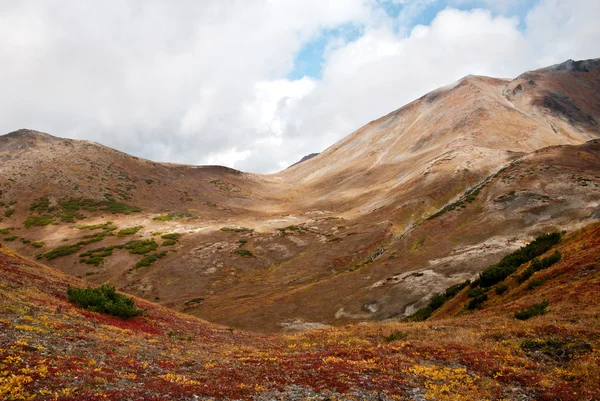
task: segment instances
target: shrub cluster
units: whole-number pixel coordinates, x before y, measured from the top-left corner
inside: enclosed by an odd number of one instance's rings
[[[141,260],[136,263],[136,268],[149,266],[166,255],[167,253],[166,251],[162,251],[162,252],[144,256]]]
[[[136,226],[132,227],[120,230],[117,234],[118,237],[122,237],[135,234],[143,228],[145,227],[143,226]]]
[[[520,320],[527,320],[533,317],[545,314],[546,313],[546,309],[549,305],[549,301],[545,300],[541,302],[536,304],[535,304],[528,308],[524,308],[514,313],[514,317]]]
[[[125,244],[123,248],[128,249],[131,254],[146,254],[157,249],[159,244],[152,239],[150,240],[143,240],[131,241]]]
[[[55,221],[55,217],[50,215],[31,215],[26,218],[26,220],[24,224],[26,228],[29,228],[33,226],[45,226],[50,224],[54,222]]]
[[[457,294],[464,288],[470,284],[470,280],[466,280],[465,282],[454,285],[446,289],[443,293],[434,295],[431,299],[428,305],[424,307],[419,309],[407,318],[408,321],[423,321],[430,317],[433,312],[441,307],[447,301],[453,298]]]
[[[529,279],[535,272],[543,270],[548,268],[562,259],[562,255],[559,251],[555,251],[554,254],[542,259],[541,260],[537,258],[533,259],[530,265],[518,278],[521,283]]]
[[[515,272],[520,265],[530,261],[538,256],[543,254],[560,241],[562,234],[557,232],[547,234],[543,234],[539,236],[531,243],[510,254],[505,256],[498,264],[492,265],[485,269],[480,275],[480,285],[484,287],[489,287],[502,281],[507,277]]]
[[[100,287],[93,289],[89,287],[86,288],[68,287],[67,294],[69,301],[85,309],[92,311],[111,315],[122,318],[129,318],[137,316],[144,312],[135,306],[133,298],[129,298],[121,294],[118,294],[114,286],[104,284]]]

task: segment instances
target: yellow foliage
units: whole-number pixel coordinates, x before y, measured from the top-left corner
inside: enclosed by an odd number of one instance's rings
[[[16,375],[12,375],[3,377],[0,377],[0,399],[5,400],[30,400],[34,398],[36,394],[31,394],[24,390],[24,386],[34,380],[31,377],[23,375]]]
[[[197,385],[200,383],[192,379],[190,379],[184,375],[175,374],[171,373],[168,373],[163,375],[159,375],[158,377],[164,380],[172,383],[176,383],[182,385]]]

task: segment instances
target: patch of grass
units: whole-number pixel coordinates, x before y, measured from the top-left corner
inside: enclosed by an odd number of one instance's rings
[[[137,316],[144,312],[136,307],[133,299],[117,293],[115,287],[106,284],[94,289],[89,287],[85,288],[71,287],[70,285],[67,289],[67,294],[69,301],[77,305],[82,308],[95,312],[107,314],[122,318],[129,318]]]
[[[530,261],[536,257],[543,254],[559,242],[562,236],[560,232],[555,232],[547,234],[542,234],[529,244],[510,254],[505,256],[498,264],[492,265],[485,269],[480,275],[480,285],[484,287],[489,287],[502,281],[510,275],[514,273],[520,265]]]
[[[132,227],[120,230],[117,234],[118,237],[122,237],[135,234],[141,230],[145,226],[135,226],[133,227]]]
[[[7,235],[8,235],[11,230],[15,230],[14,229],[13,227],[8,227],[10,228],[4,228],[0,229],[0,234]]]
[[[178,244],[176,240],[166,240],[160,245],[163,246],[170,246]]]
[[[123,248],[128,249],[131,254],[146,254],[157,249],[159,244],[152,239],[150,240],[143,240],[131,241],[125,244]]]
[[[243,249],[239,249],[235,251],[238,254],[242,256],[246,256],[253,257],[253,253],[251,251]]]
[[[4,211],[4,216],[7,217],[11,217],[12,215],[15,211],[15,209],[8,209]]]
[[[151,179],[146,179],[145,182],[149,185],[153,183],[154,181]]]
[[[55,221],[55,217],[50,215],[32,215],[28,216],[24,224],[26,228],[29,228],[33,226],[45,226],[50,224],[54,222]]]
[[[407,334],[408,333],[397,330],[395,330],[388,335],[384,337],[385,341],[387,342],[391,342],[399,340],[403,340],[407,338]]]
[[[24,238],[21,238],[21,243],[26,244],[30,244],[31,242],[32,241]]]
[[[37,248],[41,248],[45,246],[45,242],[41,241],[37,241],[39,242],[32,242],[31,245]]]
[[[542,315],[546,313],[546,310],[549,305],[548,299],[533,305],[528,308],[524,308],[514,313],[514,318],[521,320],[527,320],[536,316]]]
[[[5,236],[4,241],[10,242],[14,241],[19,237],[12,235],[14,236],[6,237]]]

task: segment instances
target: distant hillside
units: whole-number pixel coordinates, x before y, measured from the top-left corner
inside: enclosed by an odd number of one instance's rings
[[[600,127],[600,63],[596,60],[565,63],[523,74],[513,80],[468,76],[447,87],[440,88],[363,127],[318,155],[273,175],[250,174],[219,166],[190,166],[155,162],[134,157],[93,142],[64,139],[24,129],[0,137],[0,241],[3,246],[96,284],[110,282],[122,290],[186,313],[228,326],[262,332],[275,332],[403,317],[429,303],[432,294],[476,276],[485,266],[544,232],[579,229],[600,216]]]

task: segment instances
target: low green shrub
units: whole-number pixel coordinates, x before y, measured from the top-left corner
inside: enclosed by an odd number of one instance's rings
[[[29,228],[33,226],[45,226],[50,224],[54,222],[55,221],[55,217],[50,215],[31,215],[26,218],[26,220],[24,224],[26,228]]]
[[[165,256],[166,256],[167,252],[164,251],[162,252],[144,256],[141,260],[136,263],[136,268],[149,266],[158,260]]]
[[[128,249],[131,254],[146,254],[157,249],[159,244],[152,239],[150,240],[141,240],[131,241],[125,244],[123,248]]]
[[[510,254],[505,256],[498,264],[492,265],[485,269],[480,275],[480,285],[484,287],[489,287],[502,281],[517,270],[518,267],[524,263],[528,262],[547,251],[553,246],[559,242],[562,236],[560,232],[555,232],[547,234],[542,234],[529,244]]]
[[[78,242],[77,244],[61,246],[55,248],[48,252],[44,254],[47,260],[52,260],[58,257],[62,256],[66,256],[78,252],[81,248],[81,246]]]
[[[95,312],[107,314],[122,318],[129,318],[137,316],[144,312],[135,306],[134,300],[116,292],[115,286],[106,285],[96,288],[88,288],[67,287],[67,294],[69,301],[85,309]]]
[[[545,300],[541,302],[533,305],[528,308],[524,308],[514,313],[514,317],[520,320],[527,320],[533,317],[545,314],[546,310],[549,305],[549,301]]]
[[[117,234],[118,237],[122,237],[135,234],[141,230],[145,226],[135,226],[133,227],[132,227],[120,230]]]
[[[482,303],[488,300],[488,295],[485,293],[478,295],[470,300],[468,304],[467,303],[467,308],[468,310],[472,310],[480,308]]]
[[[506,285],[502,284],[495,286],[495,292],[497,295],[501,295],[508,291],[509,287]]]
[[[15,209],[8,209],[4,211],[4,216],[7,217],[11,217],[12,215],[15,211]]]
[[[235,251],[238,254],[242,256],[247,256],[252,257],[253,255],[251,251],[243,249],[239,249]]]
[[[244,232],[253,232],[254,230],[249,228],[243,227],[223,227],[219,230],[225,232],[232,231],[237,233]]]
[[[530,266],[518,276],[519,282],[523,282],[527,280],[532,277],[535,272],[543,270],[548,268],[562,259],[562,255],[559,251],[555,251],[554,254],[542,259],[534,258],[531,262]]]
[[[407,334],[408,333],[397,330],[395,330],[388,335],[384,337],[386,342],[390,342],[399,340],[403,340],[407,338]]]
[[[14,236],[6,237],[5,236],[4,241],[6,241],[10,242],[14,241],[19,237],[12,235]]]
[[[170,234],[165,234],[161,235],[162,240],[163,239],[172,240],[177,240],[183,235],[179,233],[168,233]]]

